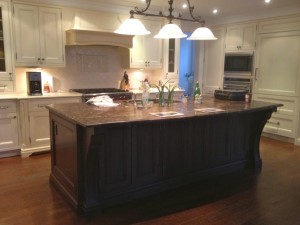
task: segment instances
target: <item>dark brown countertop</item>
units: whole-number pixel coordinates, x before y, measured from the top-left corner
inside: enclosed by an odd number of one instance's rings
[[[161,107],[156,103],[149,109],[137,109],[132,102],[127,102],[123,101],[119,106],[111,107],[101,107],[83,103],[70,103],[49,105],[47,108],[51,111],[62,116],[66,119],[85,127],[107,124],[128,123],[132,122],[165,120],[176,119],[184,117],[205,116],[214,114],[239,112],[248,111],[255,111],[268,108],[272,109],[276,111],[278,107],[283,105],[281,104],[270,103],[258,101],[253,101],[249,103],[242,101],[232,101],[220,100],[210,97],[204,97],[201,104],[196,104],[191,100],[187,103],[177,102],[179,103],[174,103],[170,106]],[[172,111],[184,114],[180,116],[168,117],[161,118],[150,114],[151,113],[162,112],[166,112],[168,111]],[[219,112],[200,112],[194,110],[204,108],[216,108],[224,110]]]

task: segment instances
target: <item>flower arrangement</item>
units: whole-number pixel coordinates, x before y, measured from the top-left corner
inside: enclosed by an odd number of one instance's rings
[[[173,102],[173,97],[174,91],[176,87],[176,85],[172,85],[170,84],[167,86],[166,84],[170,81],[168,80],[163,85],[160,81],[159,84],[160,85],[153,85],[157,88],[158,92],[158,100],[159,106],[163,106],[165,102],[164,93],[164,89],[166,88],[168,92],[167,97],[167,102],[168,106],[172,104]]]
[[[173,99],[174,91],[176,87],[175,85],[171,86],[169,83],[169,86],[165,86],[168,92],[167,100],[167,104],[170,105],[173,103]]]

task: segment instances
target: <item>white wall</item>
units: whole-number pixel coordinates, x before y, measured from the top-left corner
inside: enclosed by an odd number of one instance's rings
[[[121,68],[120,61],[120,56],[118,51],[118,47],[108,46],[73,46],[71,47],[66,47],[66,66],[63,68],[47,68],[42,70],[33,68],[16,68],[16,92],[19,93],[27,92],[26,81],[26,71],[34,71],[38,70],[42,72],[42,77],[47,79],[49,76],[53,76],[53,91],[68,91],[69,89],[80,88],[91,88],[112,87],[119,88],[119,82],[122,78],[124,71],[127,71],[130,80],[131,88],[139,88],[140,82],[146,78],[152,83],[158,83],[162,71],[152,71],[128,70]]]

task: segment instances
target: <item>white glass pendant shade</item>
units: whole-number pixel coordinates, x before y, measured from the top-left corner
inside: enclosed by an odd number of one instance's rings
[[[198,28],[192,33],[190,37],[187,38],[187,40],[217,40],[217,39],[214,35],[211,30],[206,27],[200,27]]]
[[[158,34],[154,36],[154,38],[163,39],[178,38],[182,38],[187,37],[187,35],[183,33],[181,29],[175,24],[169,23],[162,27]]]
[[[133,18],[128,18],[130,19],[125,20],[121,25],[114,33],[126,35],[146,35],[150,34],[150,31],[146,30],[145,26],[142,23],[142,22],[137,19]]]

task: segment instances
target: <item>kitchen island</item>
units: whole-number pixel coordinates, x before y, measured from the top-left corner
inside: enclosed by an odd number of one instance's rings
[[[100,107],[83,103],[57,104],[48,106],[50,114],[51,144],[51,170],[50,181],[57,188],[77,212],[88,213],[134,199],[144,197],[159,192],[225,173],[241,170],[248,168],[259,169],[262,164],[259,152],[259,144],[261,133],[266,122],[281,105],[255,101],[249,103],[234,101],[223,101],[208,97],[203,99],[203,104],[196,104],[191,101],[187,103],[174,103],[170,106],[161,107],[156,104],[147,109],[139,109],[131,102],[122,102],[119,106],[111,107]]]

